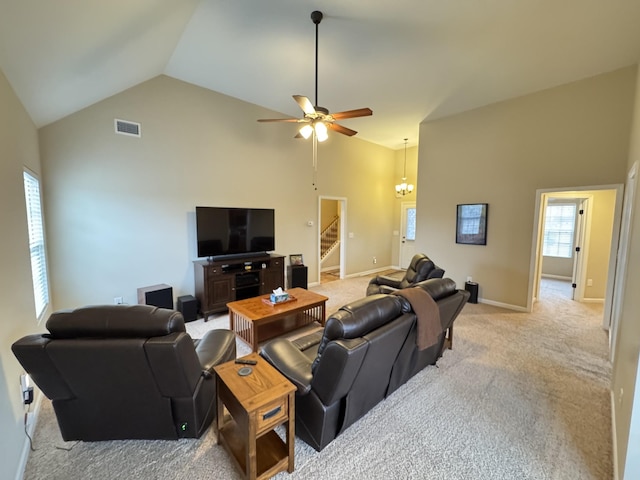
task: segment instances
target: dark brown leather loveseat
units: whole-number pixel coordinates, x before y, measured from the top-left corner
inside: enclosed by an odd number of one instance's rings
[[[344,306],[329,317],[323,330],[297,340],[277,339],[265,345],[260,354],[296,385],[296,434],[319,452],[342,432],[426,366],[435,364],[445,348],[450,345],[453,323],[469,297],[469,292],[457,289],[452,279],[430,279],[411,288],[420,290],[420,296],[427,296],[434,309],[425,311],[399,294],[380,294],[368,296]],[[419,338],[431,326],[431,342],[419,345]]]
[[[378,275],[370,280],[368,285],[366,294],[370,295],[382,293],[392,293],[400,289],[404,289],[413,286],[422,281],[433,278],[443,278],[445,271],[439,267],[425,254],[419,253],[414,255],[404,275],[400,275],[401,272],[389,275]]]
[[[213,366],[234,359],[236,355],[235,334],[228,330],[212,330],[200,340],[193,340],[186,332],[182,313],[146,305],[105,305],[80,308],[53,313],[45,324],[50,333],[29,335],[15,342],[11,350],[47,398],[51,399],[63,439],[93,441],[119,439],[177,439],[183,437],[199,437],[211,423],[215,414],[215,380]]]

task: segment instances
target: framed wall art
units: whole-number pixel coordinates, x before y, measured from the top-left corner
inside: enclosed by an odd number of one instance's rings
[[[457,205],[456,229],[456,243],[463,244],[482,245],[486,245],[487,241],[487,227],[488,203],[480,203],[478,204],[461,204]]]
[[[303,255],[301,254],[291,254],[290,257],[290,264],[293,265],[303,265]]]

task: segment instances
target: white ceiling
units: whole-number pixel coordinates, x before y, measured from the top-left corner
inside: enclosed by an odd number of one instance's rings
[[[634,64],[640,60],[640,0],[349,0],[0,0],[0,66],[38,128],[148,79],[164,74],[280,112],[285,116],[303,116],[291,95],[306,95],[314,102],[314,67],[315,27],[310,18],[312,10],[321,10],[325,17],[319,27],[319,104],[334,112],[370,106],[373,116],[339,122],[359,132],[357,137],[392,148],[402,148],[405,136],[413,146],[418,142],[418,123]],[[264,128],[291,128],[293,124],[265,124]]]

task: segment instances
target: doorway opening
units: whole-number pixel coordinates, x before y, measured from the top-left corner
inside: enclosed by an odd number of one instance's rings
[[[608,304],[607,299],[612,295],[621,206],[622,195],[622,185],[608,185],[604,186],[583,187],[572,189],[538,190],[536,197],[536,210],[533,233],[534,237],[532,252],[530,279],[530,289],[527,310],[532,312],[534,303],[544,301],[546,293],[556,295],[560,292],[565,292],[578,302],[604,304],[603,313],[603,327],[608,328],[609,323]],[[572,249],[571,258],[560,258],[545,254],[545,223],[548,205],[575,205],[576,213],[573,238],[568,241]],[[557,260],[567,260],[560,268],[557,264]],[[545,280],[553,280],[563,282],[554,284]],[[558,231],[550,233],[557,235]]]
[[[322,284],[335,280],[343,279],[345,275],[345,240],[346,198],[340,197],[335,197],[319,196],[319,210],[318,225],[319,232],[318,251],[318,282]]]

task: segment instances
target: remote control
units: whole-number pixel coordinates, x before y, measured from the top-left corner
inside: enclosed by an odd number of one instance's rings
[[[255,365],[257,364],[257,361],[248,359],[236,359],[235,362],[236,364]]]

